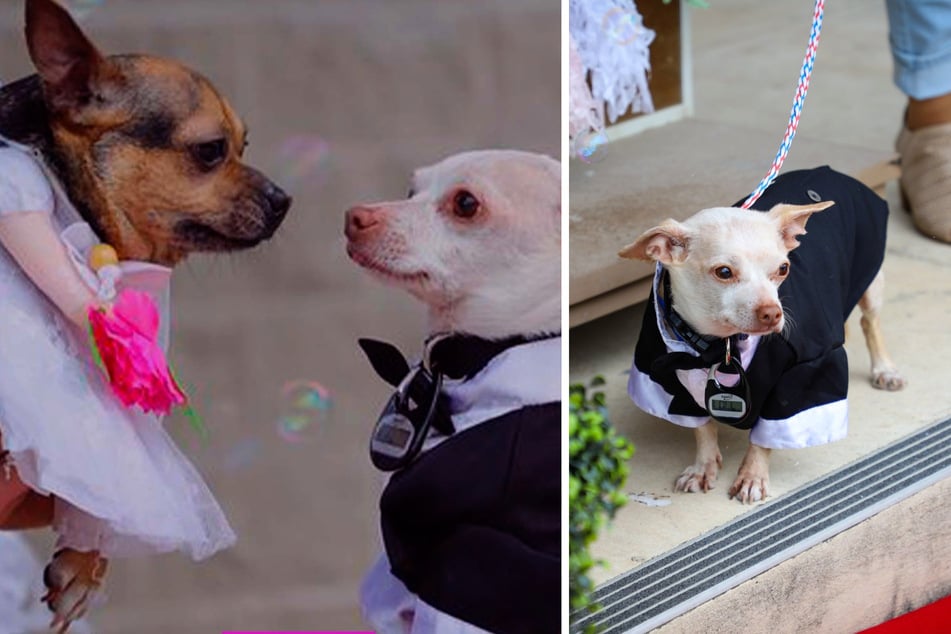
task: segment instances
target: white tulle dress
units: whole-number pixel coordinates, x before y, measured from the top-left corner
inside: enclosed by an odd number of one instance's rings
[[[30,280],[4,248],[0,247],[0,435],[22,480],[38,493],[55,495],[54,529],[59,534],[59,545],[85,551],[99,549],[106,557],[124,557],[180,550],[199,560],[233,544],[236,539],[221,509],[196,470],[168,436],[160,418],[120,406],[91,358],[86,334],[66,319]],[[98,241],[40,160],[30,150],[0,138],[0,180],[0,215],[25,211],[48,211],[79,271],[86,281],[96,278],[85,266],[87,250]],[[123,263],[122,284],[152,293],[164,308],[163,323],[167,326],[168,269],[145,263]]]

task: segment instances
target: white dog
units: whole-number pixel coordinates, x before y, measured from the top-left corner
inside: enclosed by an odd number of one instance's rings
[[[350,258],[386,283],[407,290],[429,306],[429,328],[421,365],[413,368],[387,343],[360,341],[379,374],[409,396],[399,428],[378,426],[372,445],[386,454],[378,466],[395,472],[381,497],[381,522],[386,551],[369,574],[362,590],[365,616],[381,634],[558,632],[560,619],[560,168],[556,160],[515,150],[461,153],[415,173],[407,200],[357,206],[347,212],[346,233]]]
[[[750,445],[729,494],[742,502],[762,501],[768,493],[768,460],[771,449],[805,447],[841,439],[846,435],[848,371],[844,348],[844,322],[857,303],[862,311],[862,325],[870,354],[873,386],[890,390],[902,389],[904,381],[886,352],[879,322],[884,280],[880,270],[885,250],[887,204],[857,180],[824,168],[787,173],[776,180],[759,201],[766,213],[727,206],[703,210],[683,222],[669,220],[647,231],[620,252],[621,257],[657,261],[652,299],[644,320],[628,387],[634,402],[648,413],[696,430],[697,458],[676,480],[675,491],[696,492],[712,489],[721,464],[715,419],[751,432]],[[710,371],[718,365],[729,372],[724,376]]]

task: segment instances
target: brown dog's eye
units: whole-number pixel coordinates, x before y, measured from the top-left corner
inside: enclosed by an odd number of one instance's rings
[[[789,266],[790,266],[788,262],[784,262],[779,268],[777,274],[778,272],[779,277],[787,277],[789,270]]]
[[[192,154],[197,162],[206,170],[210,170],[221,164],[226,159],[228,147],[226,140],[222,138],[207,142],[196,144],[191,147]]]
[[[729,280],[735,277],[731,268],[726,266],[721,266],[714,269],[714,273],[717,278],[721,280]]]
[[[460,218],[471,218],[480,210],[480,204],[477,198],[469,191],[463,190],[457,193],[453,200],[453,213]]]

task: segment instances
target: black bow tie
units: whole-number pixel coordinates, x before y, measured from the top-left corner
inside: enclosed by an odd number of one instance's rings
[[[429,370],[423,369],[425,371],[418,372],[406,388],[406,394],[417,407],[414,411],[405,413],[418,425],[425,413],[420,405],[431,402],[436,399],[436,412],[432,421],[433,428],[446,435],[452,435],[455,430],[451,418],[448,400],[444,394],[435,394],[436,382]],[[412,369],[404,356],[398,348],[386,342],[361,337],[358,342],[377,374],[390,385],[397,387],[411,374]]]
[[[652,364],[650,373],[665,377],[672,376],[676,370],[686,370],[704,368],[709,368],[715,364],[724,361],[726,352],[725,339],[710,344],[704,352],[698,355],[693,355],[687,352],[669,352],[658,357]],[[734,356],[739,358],[739,352],[736,346],[738,342],[734,339],[731,344]]]

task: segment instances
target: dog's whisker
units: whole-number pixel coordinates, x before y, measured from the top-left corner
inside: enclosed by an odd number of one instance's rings
[[[782,337],[787,338],[797,326],[796,318],[793,315],[788,309],[784,308],[783,312],[784,314],[784,326],[780,334]]]

